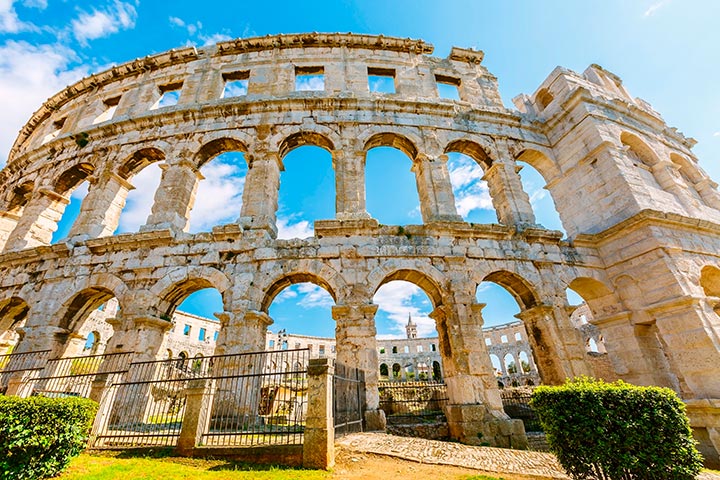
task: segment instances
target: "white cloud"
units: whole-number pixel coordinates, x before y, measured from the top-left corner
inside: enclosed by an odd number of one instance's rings
[[[306,282],[292,285],[286,288],[279,294],[275,298],[273,302],[283,302],[287,300],[293,300],[299,307],[306,308],[328,308],[334,305],[334,301],[331,295],[323,288],[315,284]]]
[[[282,218],[278,217],[276,223],[278,231],[277,237],[280,239],[288,239],[297,238],[301,239],[311,237],[314,235],[314,230],[311,224],[305,220],[298,221],[294,223],[290,223],[292,220],[288,218]]]
[[[418,337],[425,337],[436,335],[435,321],[428,316],[429,311],[432,307],[426,295],[422,289],[411,283],[404,281],[391,281],[379,288],[373,298],[373,302],[379,306],[379,310],[385,313],[390,321],[394,323],[392,330],[398,333],[379,335],[378,338],[404,338],[406,334],[405,329],[408,319],[408,313],[412,316],[413,321],[418,325]]]
[[[135,189],[129,192],[126,205],[121,215],[119,225],[119,232],[137,232],[141,225],[145,224],[148,217],[150,215],[155,193],[160,182],[162,171],[158,164],[154,164],[145,168],[132,178],[131,182]]]
[[[38,28],[29,23],[23,22],[19,19],[13,6],[14,0],[0,0],[0,33],[16,33],[30,30],[34,31]]]
[[[209,231],[215,225],[233,222],[240,216],[242,203],[242,195],[245,182],[245,169],[242,164],[243,160],[233,157],[224,158],[218,157],[202,167],[201,173],[206,178],[200,182],[198,188],[194,206],[190,218],[190,232]]]
[[[31,45],[26,42],[6,41],[0,48],[0,122],[4,126],[0,131],[0,164],[4,164],[8,153],[21,127],[44,101],[68,85],[89,74],[90,67],[84,65],[70,68],[70,64],[78,59],[74,51],[64,46],[56,44],[38,45]]]
[[[196,40],[191,37],[196,37],[204,45],[211,45],[220,42],[234,38],[224,33],[220,33],[206,34],[202,33],[203,26],[201,22],[188,22],[178,17],[170,16],[169,21],[171,25],[177,27],[185,29],[190,37],[186,42],[189,47],[197,44]]]
[[[320,91],[324,90],[324,86],[325,84],[323,75],[301,75],[296,78],[296,91]]]
[[[720,131],[715,132],[713,133],[713,137],[720,137]]]
[[[473,210],[495,210],[489,192],[487,184],[482,178],[484,174],[482,169],[474,160],[464,155],[451,155],[448,164],[448,168],[451,184],[452,184],[456,207],[459,215],[466,218]]]
[[[47,0],[23,0],[23,5],[30,8],[37,8],[42,10],[43,9],[47,8]]]
[[[88,40],[105,37],[117,32],[121,29],[128,29],[134,27],[137,16],[137,12],[132,4],[116,0],[112,5],[100,10],[94,9],[91,13],[83,12],[75,19],[71,23],[74,36],[80,43],[86,45]]]
[[[214,44],[232,39],[232,37],[226,34],[220,33],[216,33],[208,35],[201,34],[197,37],[202,41],[203,41],[203,45],[214,45]]]
[[[654,3],[644,12],[644,16],[647,17],[654,15],[659,9],[666,5],[670,3],[670,0],[661,0]]]

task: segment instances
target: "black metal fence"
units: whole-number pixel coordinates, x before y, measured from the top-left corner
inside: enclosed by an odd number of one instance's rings
[[[36,379],[31,380],[31,394],[52,397],[65,397],[72,396],[89,398],[94,384],[97,380],[102,384],[97,386],[101,388],[107,383],[114,381],[117,375],[121,375],[128,371],[133,354],[128,352],[110,354],[72,357],[49,360]]]
[[[45,368],[51,351],[49,350],[20,353],[15,353],[0,355],[0,394],[6,393],[12,382],[16,384],[13,386],[19,390],[12,393],[22,396],[26,396],[30,393],[22,391],[28,388],[29,383],[38,377],[41,371]]]
[[[273,352],[259,352],[188,359],[173,359],[158,361],[133,363],[122,380],[112,385],[94,425],[90,444],[95,448],[117,448],[176,445],[182,431],[183,421],[191,416],[199,427],[200,445],[214,447],[301,444],[307,405],[307,364],[310,353],[306,348]]]
[[[333,412],[335,437],[339,438],[345,435],[363,431],[364,414],[366,409],[365,398],[365,372],[359,368],[350,367],[340,363],[336,363],[333,379]]]
[[[412,418],[421,419],[435,417],[444,417],[444,407],[448,401],[447,387],[444,383],[434,382],[380,382],[378,387],[380,401],[379,406],[385,413],[389,421],[396,418],[406,420]]]
[[[516,390],[512,389],[505,389],[501,393],[504,411],[510,418],[522,420],[524,424],[526,432],[543,432],[535,411],[531,408],[530,403],[532,395],[532,391],[521,389]]]

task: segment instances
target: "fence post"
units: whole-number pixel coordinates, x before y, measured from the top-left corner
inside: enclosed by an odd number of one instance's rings
[[[328,469],[332,467],[335,461],[334,442],[333,395],[332,391],[334,368],[329,358],[319,358],[310,360],[308,366],[308,408],[304,433],[303,456],[303,466],[307,468]]]
[[[181,455],[192,455],[194,448],[200,444],[202,436],[205,432],[210,415],[209,409],[211,408],[213,402],[210,394],[212,390],[212,380],[202,379],[196,379],[189,382],[186,392],[186,401],[181,430],[176,448],[177,453]]]

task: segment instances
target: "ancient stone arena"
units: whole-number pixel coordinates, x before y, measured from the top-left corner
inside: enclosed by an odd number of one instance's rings
[[[69,354],[88,315],[114,297],[120,306],[106,352],[132,352],[136,361],[162,358],[160,346],[176,307],[192,292],[213,286],[224,298],[216,355],[263,350],[271,322],[267,309],[281,289],[297,282],[313,282],[333,296],[338,361],[366,370],[368,421],[378,423],[378,382],[374,294],[385,283],[401,279],[419,286],[432,300],[449,402],[446,410],[451,437],[466,443],[517,444],[524,435],[521,423],[507,418],[482,333],[484,305],[475,301],[476,286],[487,280],[506,288],[517,300],[542,381],[549,384],[593,373],[581,336],[572,324],[565,291],[569,286],[584,298],[601,333],[616,376],[635,384],[669,386],[683,398],[702,452],[712,464],[720,462],[720,317],[720,194],[691,151],[694,141],[668,125],[649,104],[628,94],[618,76],[592,64],[581,74],[557,67],[535,92],[516,97],[514,110],[502,106],[496,78],[483,65],[481,51],[454,47],[447,58],[432,57],[433,46],[422,41],[380,36],[312,33],[233,40],[200,49],[183,48],[143,58],[91,76],[59,92],[40,107],[20,132],[0,177],[0,334],[24,320],[15,353],[50,351],[53,358]],[[276,222],[279,182],[285,155],[303,144],[321,147],[331,153],[336,184],[335,217],[316,221],[312,239],[278,240]],[[379,145],[399,149],[412,160],[423,217],[421,225],[381,225],[365,211],[365,153]],[[199,234],[186,233],[203,166],[228,150],[243,152],[249,168],[237,221]],[[468,155],[483,169],[499,224],[469,224],[458,215],[446,165],[451,151]],[[162,162],[163,174],[148,220],[138,233],[113,235],[135,175],[153,162]],[[568,235],[539,226],[518,174],[518,160],[541,172]],[[49,244],[73,190],[85,180],[91,185],[67,240]],[[370,93],[368,75],[391,77],[396,93]],[[296,76],[322,75],[323,90],[296,92]],[[222,99],[226,82],[245,81],[246,94]],[[439,99],[438,84],[456,87],[460,100]],[[180,95],[175,106],[162,106],[159,99],[172,91]]]

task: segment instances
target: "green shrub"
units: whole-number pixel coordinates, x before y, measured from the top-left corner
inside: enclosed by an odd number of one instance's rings
[[[530,405],[536,410],[551,449],[567,472],[575,479],[597,478],[610,480],[623,479],[660,479],[667,480],[694,479],[702,467],[702,458],[695,447],[684,404],[671,389],[656,387],[638,387],[623,382],[607,383],[587,378],[581,378],[556,387],[543,386],[536,388]]]
[[[27,399],[0,396],[0,480],[30,480],[46,478],[57,474],[65,468],[71,459],[82,451],[85,445],[93,419],[97,411],[97,404],[90,400],[79,398],[69,398],[55,399],[40,397],[32,397]]]

